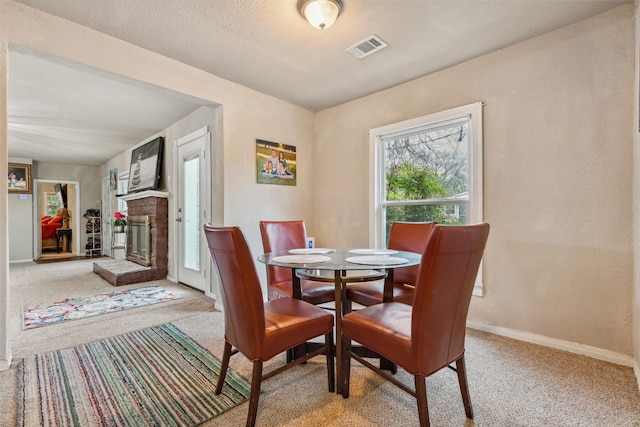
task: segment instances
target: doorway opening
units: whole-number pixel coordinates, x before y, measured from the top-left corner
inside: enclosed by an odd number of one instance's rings
[[[79,196],[79,181],[34,179],[33,199],[34,219],[34,247],[33,260],[49,260],[74,258],[80,254],[79,245],[81,233],[80,225]]]

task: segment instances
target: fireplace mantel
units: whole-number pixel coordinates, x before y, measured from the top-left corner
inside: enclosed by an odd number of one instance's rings
[[[139,192],[133,193],[120,196],[120,198],[126,201],[141,199],[149,197],[169,198],[170,193],[166,192],[159,191],[153,190],[147,190]]]

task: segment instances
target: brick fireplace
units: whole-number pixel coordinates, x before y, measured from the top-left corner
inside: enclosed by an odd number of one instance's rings
[[[147,236],[140,236],[141,228],[127,226],[127,250],[126,263],[122,260],[112,260],[104,262],[95,262],[93,270],[112,285],[118,286],[147,281],[165,279],[168,273],[168,193],[156,191],[144,191],[123,196],[121,197],[127,201],[129,218],[148,218],[148,224],[145,228]],[[150,251],[145,259],[140,257],[140,252]]]

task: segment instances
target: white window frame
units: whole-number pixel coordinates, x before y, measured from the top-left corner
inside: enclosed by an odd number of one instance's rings
[[[385,174],[383,138],[391,134],[409,132],[413,129],[427,125],[463,118],[469,118],[469,155],[470,159],[469,164],[471,183],[469,190],[469,205],[467,223],[478,223],[483,221],[483,168],[482,101],[467,105],[375,128],[369,131],[369,163],[370,167],[369,182],[369,191],[370,208],[369,217],[373,219],[370,223],[369,238],[371,247],[385,247],[385,227],[383,206],[385,191]],[[483,269],[481,264],[474,289],[473,295],[482,296],[484,292],[483,279]]]
[[[128,188],[129,172],[119,174],[118,181],[118,194],[122,195],[127,194]],[[117,200],[117,210],[125,215],[129,214],[128,213],[128,206],[126,201],[120,197]]]

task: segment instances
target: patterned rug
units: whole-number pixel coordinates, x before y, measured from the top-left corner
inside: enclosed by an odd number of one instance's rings
[[[216,416],[245,401],[250,392],[250,383],[230,368],[227,372],[226,381],[221,394],[216,396],[214,392],[220,369],[220,360],[172,324],[166,324],[64,350],[28,356],[23,360],[19,374],[18,407],[18,427],[48,426],[52,427],[65,426],[195,426]]]
[[[67,321],[81,319],[127,309],[140,307],[182,298],[159,286],[143,287],[111,292],[87,297],[69,298],[49,304],[42,304],[35,306],[23,306],[23,330],[56,324]]]

